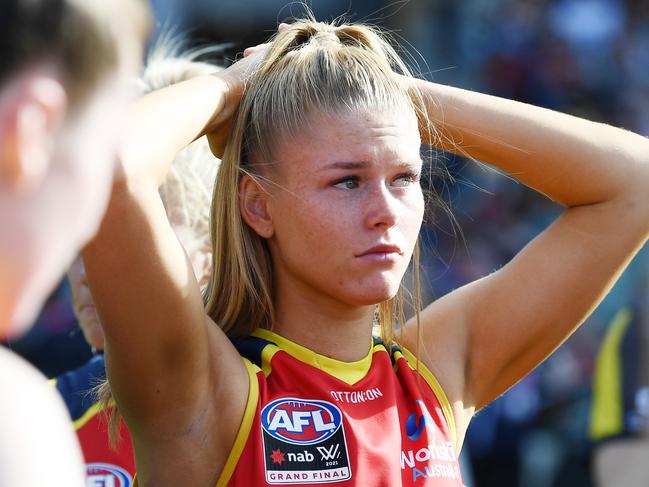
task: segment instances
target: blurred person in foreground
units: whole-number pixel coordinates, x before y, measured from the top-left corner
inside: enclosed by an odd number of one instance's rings
[[[0,8],[0,338],[11,338],[23,333],[35,318],[41,305],[81,247],[94,233],[107,204],[114,172],[120,123],[131,98],[131,82],[139,66],[143,42],[148,30],[148,9],[138,0],[120,0],[113,2],[94,0],[1,0]],[[83,473],[80,454],[61,401],[35,369],[6,349],[0,348],[0,486],[82,485]]]
[[[592,470],[596,487],[633,487],[647,484],[649,476],[649,268],[644,285],[640,286],[635,301],[621,309],[612,320],[603,341],[597,357],[593,386],[589,436],[593,443]]]
[[[80,255],[73,263],[68,271],[75,315],[86,340],[93,349],[100,352],[80,368],[60,375],[52,381],[64,399],[73,422],[86,464],[88,482],[107,482],[109,478],[122,487],[129,487],[135,474],[135,465],[131,436],[113,405],[109,387],[105,380],[104,337],[88,285]],[[210,275],[211,259],[209,231],[209,206],[212,187],[217,169],[206,138],[200,138],[176,155],[166,179],[159,192],[172,228],[187,253],[201,288],[205,288]],[[221,69],[213,64],[195,61],[192,53],[178,57],[164,43],[152,51],[144,73],[138,84],[140,92],[145,93],[197,76],[209,74]]]

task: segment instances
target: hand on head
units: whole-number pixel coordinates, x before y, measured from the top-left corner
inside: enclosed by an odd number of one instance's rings
[[[210,148],[212,152],[216,157],[221,158],[230,133],[232,118],[237,108],[245,87],[246,82],[253,74],[272,43],[263,43],[256,46],[249,47],[244,50],[244,58],[238,61],[222,72],[220,76],[228,85],[228,94],[225,106],[219,115],[214,121],[211,129],[207,136]],[[290,24],[282,23],[278,26],[278,31],[282,32],[288,28]]]

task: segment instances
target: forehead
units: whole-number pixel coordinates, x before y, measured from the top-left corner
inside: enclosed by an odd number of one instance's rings
[[[282,139],[274,150],[273,159],[280,163],[290,163],[291,169],[297,169],[302,166],[306,169],[316,169],[332,163],[377,163],[388,162],[415,163],[420,160],[420,147],[421,143],[416,115],[413,110],[405,107],[391,110],[380,110],[376,111],[366,110],[332,114],[319,112],[311,114],[305,127],[296,133]]]

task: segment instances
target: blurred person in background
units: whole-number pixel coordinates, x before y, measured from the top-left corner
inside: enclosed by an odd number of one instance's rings
[[[148,7],[136,0],[122,0],[108,4],[98,0],[2,0],[0,6],[0,155],[0,337],[5,338],[23,333],[35,318],[41,305],[75,255],[95,231],[108,200],[113,175],[120,123],[131,98],[130,83],[139,66],[143,43],[148,30]],[[0,486],[60,485],[83,486],[83,469],[78,447],[61,401],[34,369],[9,351],[0,347],[0,432]]]
[[[108,374],[117,403],[133,435],[140,485],[255,485],[296,480],[307,486],[329,477],[344,485],[461,485],[456,457],[472,414],[506,390],[552,352],[592,311],[649,234],[647,140],[630,132],[519,103],[396,75],[408,71],[374,31],[359,25],[335,26],[305,20],[286,27],[271,43],[218,75],[192,80],[146,96],[134,107],[127,145],[121,153],[125,179],[118,181],[101,231],[83,255],[105,335]],[[419,178],[421,142],[489,162],[566,207],[560,217],[501,269],[437,300],[404,325],[398,289],[414,251],[425,207]],[[204,305],[193,272],[166,218],[157,190],[177,149],[208,132],[216,153],[225,146],[212,204],[214,266]],[[370,342],[376,315],[381,326],[381,341]],[[391,345],[397,342],[416,352],[419,358]],[[368,384],[383,392],[365,395]],[[394,324],[403,326],[397,340]],[[356,403],[348,396],[370,398]]]
[[[608,328],[598,355],[593,385],[593,395],[590,418],[590,438],[594,443],[592,460],[593,476],[597,487],[628,487],[644,485],[649,478],[649,395],[649,272],[645,284],[638,289],[636,300],[619,311]]]
[[[135,474],[133,447],[129,432],[114,409],[109,387],[105,380],[105,365],[103,353],[99,353],[79,368],[61,375],[52,381],[64,399],[73,422],[86,464],[86,472],[89,482],[106,482],[106,478],[114,478],[117,486],[126,487],[130,485]],[[209,212],[211,192],[217,168],[205,137],[194,142],[176,155],[164,184],[160,188],[160,196],[171,226],[188,255],[201,290],[206,287],[209,278],[211,263],[209,228]],[[152,50],[143,75],[139,80],[139,90],[142,94],[194,77],[219,71],[220,67],[208,63],[196,61],[193,54],[177,55],[172,44],[163,42]],[[68,272],[74,310],[85,339],[94,350],[100,352],[104,350],[104,336],[88,285],[80,255],[73,263]],[[99,384],[100,395],[93,393]]]

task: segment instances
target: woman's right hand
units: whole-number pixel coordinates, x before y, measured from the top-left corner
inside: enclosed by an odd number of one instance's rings
[[[224,70],[214,75],[224,83],[224,104],[211,121],[207,129],[207,136],[210,148],[213,154],[218,158],[222,157],[225,146],[230,132],[232,120],[243,94],[248,79],[254,74],[270,44],[266,43],[247,49],[244,53],[244,57]]]
[[[222,156],[231,128],[231,123],[244,91],[247,81],[256,71],[271,44],[272,43],[264,43],[256,46],[245,48],[244,57],[227,68],[214,75],[224,82],[225,97],[223,107],[215,114],[206,131],[210,148],[214,155],[219,158]],[[277,29],[281,32],[289,27],[289,24],[281,23]]]

